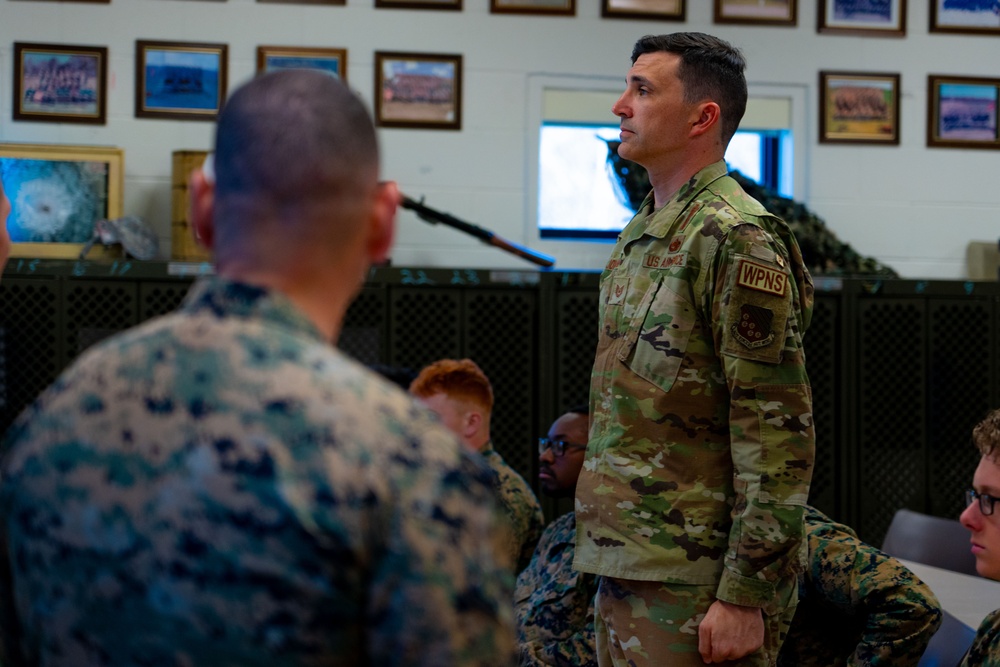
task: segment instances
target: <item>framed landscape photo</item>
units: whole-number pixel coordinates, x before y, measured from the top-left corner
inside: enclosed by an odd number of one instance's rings
[[[539,14],[573,16],[576,12],[575,0],[490,0],[490,13],[501,14]]]
[[[228,46],[224,44],[152,41],[138,40],[136,44],[136,86],[135,117],[199,120],[215,120],[226,96]]]
[[[0,172],[6,193],[12,204],[12,212],[6,220],[12,243],[11,257],[75,258],[92,235],[95,220],[121,217],[123,204],[124,150],[113,147],[2,143],[0,147]],[[103,256],[103,247],[97,243],[88,257]]]
[[[993,34],[1000,35],[1000,4],[995,1],[973,0],[931,0],[930,8],[930,32],[949,33]]]
[[[819,0],[817,31],[821,33],[894,37],[904,37],[906,33],[906,0]]]
[[[685,0],[602,0],[601,16],[605,18],[622,18],[647,20],[684,21],[686,16]]]
[[[375,0],[375,8],[427,9],[432,10],[447,10],[460,11],[462,8],[462,0]]]
[[[13,120],[23,120],[93,124],[106,125],[107,69],[107,47],[28,43],[14,42],[14,73]]]
[[[282,69],[302,68],[319,70],[346,82],[347,76],[347,50],[343,48],[321,48],[278,46],[258,46],[256,73],[261,74],[271,71]]]
[[[461,130],[462,92],[462,56],[452,54],[405,53],[375,51],[375,114],[376,126],[387,127]]]
[[[796,0],[714,0],[714,23],[720,23],[795,26],[797,22],[797,13]]]
[[[835,72],[823,71],[819,74],[820,104],[819,143],[854,143],[899,145],[900,104],[900,74],[891,73]]]
[[[1000,149],[1000,138],[997,113],[1000,100],[1000,78],[988,78],[936,75],[928,75],[928,99],[929,103],[927,145],[931,147]]]

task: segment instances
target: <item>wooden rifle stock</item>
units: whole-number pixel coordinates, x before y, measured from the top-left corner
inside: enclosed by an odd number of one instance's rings
[[[505,239],[490,231],[429,207],[402,194],[401,206],[415,212],[418,217],[432,224],[442,223],[460,230],[477,238],[486,243],[516,255],[542,267],[552,267],[555,263],[555,259]]]

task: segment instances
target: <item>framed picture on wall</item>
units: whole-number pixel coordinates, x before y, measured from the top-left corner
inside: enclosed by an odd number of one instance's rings
[[[490,0],[490,13],[500,14],[504,13],[511,14],[540,14],[574,16],[576,12],[575,0]]]
[[[462,8],[462,0],[375,0],[375,8],[425,9],[436,10],[449,10],[460,11]]]
[[[820,0],[817,14],[818,22],[817,30],[821,33],[897,37],[904,37],[906,33],[906,0],[881,0],[877,2],[870,0]]]
[[[899,145],[900,106],[899,102],[900,74],[890,73],[843,72],[821,71],[819,76],[820,104],[820,128],[819,139],[820,143],[838,143]]]
[[[1000,35],[1000,5],[996,2],[985,2],[981,0],[931,0],[930,11],[930,32],[949,33],[972,33]]]
[[[797,15],[796,0],[714,0],[714,23],[749,24],[795,26],[797,22]]]
[[[226,96],[227,84],[227,56],[228,48],[226,44],[137,40],[136,45],[135,117],[198,120],[215,120]]]
[[[928,122],[927,145],[931,147],[1000,149],[1000,134],[998,130],[998,104],[1000,100],[1000,79],[989,78],[936,75],[928,75]]]
[[[124,150],[113,147],[2,143],[0,147],[0,173],[7,196],[14,203],[7,224],[12,243],[11,257],[56,258],[76,258],[93,233],[95,220],[121,217],[123,205]],[[105,250],[97,243],[87,258],[103,256]]]
[[[24,120],[94,124],[106,125],[107,67],[107,47],[28,43],[14,42],[14,70],[13,120]]]
[[[461,130],[462,92],[462,56],[450,54],[407,53],[375,51],[375,116],[376,126],[387,127]]]
[[[685,0],[602,0],[601,16],[605,18],[621,18],[649,20],[684,21],[686,16]]]
[[[256,72],[260,74],[279,69],[316,69],[345,81],[347,80],[347,50],[343,48],[323,48],[280,46],[258,46]]]

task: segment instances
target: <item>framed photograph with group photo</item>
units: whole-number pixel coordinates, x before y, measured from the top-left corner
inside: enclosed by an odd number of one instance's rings
[[[856,35],[880,37],[906,37],[906,0],[880,0],[876,2],[869,0],[819,0],[817,16],[818,22],[817,29],[818,33]]]
[[[714,22],[721,24],[741,24],[789,26],[794,27],[797,23],[797,13],[796,0],[714,0]]]
[[[621,18],[645,20],[684,21],[686,16],[685,0],[602,0],[601,14],[603,18]]]
[[[1000,149],[1000,134],[998,130],[998,105],[1000,101],[1000,78],[935,75],[928,76],[928,124],[927,143],[928,147]]]
[[[14,75],[13,120],[23,120],[106,125],[107,71],[107,47],[83,46],[14,42]]]
[[[76,258],[85,244],[92,238],[95,220],[121,217],[123,207],[124,153],[122,148],[97,146],[3,143],[0,147],[0,173],[7,196],[15,204],[6,222],[12,243],[11,257]],[[87,257],[97,257],[103,255],[103,246],[96,244]]]
[[[899,128],[900,120],[900,75],[894,73],[840,72],[821,71],[819,75],[820,104],[819,143],[838,143],[898,145],[900,140]]]
[[[462,55],[452,54],[408,53],[375,51],[375,125],[386,127],[461,130],[462,100]]]
[[[145,118],[165,118],[195,120],[215,120],[226,96],[227,88],[227,63],[228,49],[227,44],[137,40],[136,45],[136,57],[135,116]]]
[[[347,82],[347,50],[342,48],[299,47],[285,46],[258,46],[256,73],[260,74],[279,69],[302,68],[319,70]]]
[[[989,1],[979,0],[931,0],[930,27],[930,32],[947,33],[959,33],[1000,35],[1000,4],[994,0]]]

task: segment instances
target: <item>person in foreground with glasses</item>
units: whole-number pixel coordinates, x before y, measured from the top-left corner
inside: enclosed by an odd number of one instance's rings
[[[471,359],[441,359],[423,368],[410,385],[409,392],[439,417],[446,427],[456,434],[467,448],[480,454],[495,474],[494,482],[503,513],[507,517],[512,533],[507,541],[516,576],[528,563],[544,526],[544,517],[538,500],[530,486],[519,473],[510,466],[493,446],[491,435],[491,419],[494,400],[492,385],[482,369]]]
[[[976,559],[977,571],[981,576],[1000,581],[1000,512],[996,512],[996,503],[1000,498],[1000,410],[994,410],[972,430],[972,439],[981,454],[981,458],[973,478],[973,488],[968,491],[968,506],[960,516],[960,521],[971,533],[971,550]],[[961,664],[964,667],[1000,667],[1000,609],[996,609],[982,621],[973,643]]]
[[[529,565],[518,577],[514,598],[522,667],[553,665],[597,666],[594,630],[594,597],[597,591],[597,576],[574,570],[572,566],[575,543],[575,512],[568,512],[552,522],[543,533]],[[539,438],[540,484],[546,495],[557,498],[572,498],[584,459],[588,433],[588,406],[582,405],[570,409],[551,425],[547,437]]]

